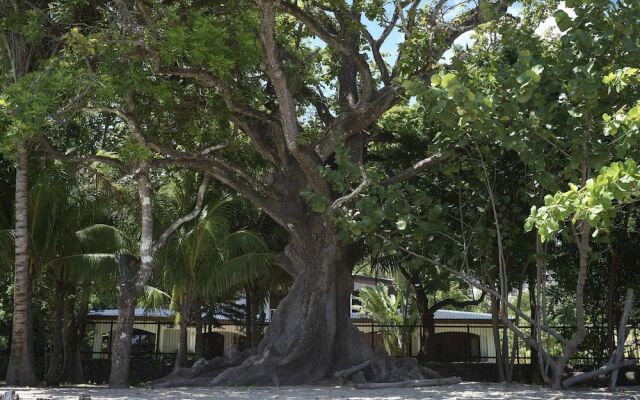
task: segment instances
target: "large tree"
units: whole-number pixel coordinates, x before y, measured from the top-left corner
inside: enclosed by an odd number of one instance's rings
[[[141,19],[153,37],[136,53],[150,55],[158,78],[183,79],[185,87],[195,84],[206,94],[222,98],[230,120],[262,158],[263,168],[256,170],[221,152],[202,154],[187,144],[161,138],[150,139],[149,148],[155,152],[151,165],[187,167],[203,171],[247,197],[290,233],[290,240],[281,259],[281,266],[295,278],[256,354],[238,366],[222,372],[211,382],[215,384],[291,384],[316,381],[334,372],[373,359],[373,351],[365,345],[350,320],[349,300],[353,287],[351,270],[359,255],[358,247],[342,236],[334,218],[343,205],[356,198],[370,180],[367,175],[366,148],[376,140],[366,130],[405,95],[403,83],[409,78],[429,79],[438,61],[459,35],[506,11],[507,2],[483,2],[458,6],[442,1],[426,4],[420,1],[388,3],[352,2],[315,2],[303,5],[266,0],[253,4],[239,2],[232,5],[246,9],[246,13],[230,15],[210,6],[186,11],[178,7],[154,22],[155,10],[141,10]],[[404,182],[433,165],[439,157],[432,155],[381,178],[387,184]],[[402,34],[406,37],[397,46],[397,57],[392,66],[380,49],[390,37]],[[366,371],[369,379],[400,379],[381,364]],[[339,158],[355,166],[356,173],[345,179],[333,173]],[[262,52],[244,61],[228,53],[248,51],[250,44],[259,46]],[[229,39],[229,46],[209,42],[212,33]],[[314,40],[322,45],[314,52],[310,47]]]

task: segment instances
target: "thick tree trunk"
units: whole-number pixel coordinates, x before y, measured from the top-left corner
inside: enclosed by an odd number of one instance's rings
[[[350,297],[353,290],[352,267],[355,260],[348,248],[340,243],[329,218],[314,216],[304,223],[305,229],[293,235],[285,251],[288,261],[287,269],[294,272],[294,282],[287,296],[280,302],[276,313],[257,350],[244,353],[247,358],[236,362],[236,356],[224,357],[232,361],[227,363],[231,368],[220,371],[221,360],[213,360],[208,364],[194,366],[191,370],[171,375],[154,384],[164,387],[206,382],[210,385],[289,385],[315,382],[332,377],[333,373],[370,361],[370,365],[363,369],[364,378],[370,381],[393,381],[434,377],[417,364],[414,359],[392,359],[374,351],[364,342],[360,333],[353,325],[350,318]]]
[[[134,257],[128,254],[121,254],[118,259],[119,275],[119,279],[117,299],[118,308],[119,312],[116,327],[115,335],[112,339],[111,370],[110,372],[109,383],[111,387],[127,387],[129,382],[129,367],[131,348],[131,340],[133,329],[134,317],[136,301],[135,281],[135,274],[133,265],[135,261]]]
[[[29,258],[28,247],[29,243],[28,218],[28,153],[26,140],[21,140],[17,142],[16,171],[15,208],[16,219],[15,226],[15,270],[14,293],[14,307],[12,331],[11,351],[6,378],[7,385],[30,386],[38,383],[35,371],[33,347],[32,294],[32,285],[29,267]]]
[[[46,384],[50,386],[59,384],[62,376],[62,362],[64,322],[63,320],[65,296],[65,288],[63,284],[57,281],[56,286],[55,301],[52,319],[51,334],[51,348],[49,361],[49,365],[46,377]]]
[[[321,224],[317,224],[307,236],[294,238],[285,251],[289,259],[299,273],[294,278],[294,282],[288,294],[280,304],[260,346],[258,355],[250,358],[240,366],[226,371],[215,378],[215,384],[266,384],[270,385],[295,384],[318,381],[328,376],[334,371],[347,368],[360,363],[372,357],[372,351],[364,343],[350,321],[349,298],[353,289],[353,282],[350,274],[352,266],[348,264],[344,247],[338,243],[337,238]]]

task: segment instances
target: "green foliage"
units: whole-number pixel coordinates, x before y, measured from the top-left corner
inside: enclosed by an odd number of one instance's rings
[[[640,168],[634,160],[628,159],[624,162],[615,162],[601,169],[595,178],[588,180],[585,186],[580,188],[573,184],[569,184],[571,190],[550,195],[545,197],[545,206],[538,208],[532,207],[531,214],[526,223],[525,230],[531,230],[535,225],[543,241],[549,240],[560,228],[560,224],[569,219],[575,224],[580,221],[585,221],[596,228],[593,235],[597,235],[600,229],[607,232],[613,222],[617,209],[622,205],[636,200],[640,195]]]
[[[378,323],[382,325],[381,330],[383,337],[385,349],[389,355],[396,356],[407,355],[410,344],[413,327],[417,324],[418,316],[415,300],[412,296],[411,289],[404,281],[400,280],[400,286],[396,288],[398,293],[391,294],[388,287],[382,284],[378,284],[375,288],[367,287],[362,288],[359,293],[359,297],[362,303],[361,311],[369,315]]]

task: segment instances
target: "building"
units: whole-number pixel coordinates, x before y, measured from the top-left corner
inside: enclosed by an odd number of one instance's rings
[[[495,349],[490,314],[448,310],[437,310],[434,316],[435,324],[435,336],[431,338],[430,355],[436,361],[474,361],[495,362]],[[132,339],[132,354],[140,356],[173,357],[177,350],[179,339],[179,327],[175,322],[175,314],[168,309],[152,310],[136,309]],[[226,346],[242,347],[244,338],[244,326],[221,316],[216,316],[216,323],[203,326],[203,351],[206,358],[222,355]],[[382,344],[384,327],[359,312],[360,301],[357,294],[364,287],[373,287],[378,284],[392,286],[393,281],[389,279],[354,276],[354,291],[351,297],[351,317],[354,324],[360,331],[365,341],[373,347]],[[91,347],[93,358],[108,358],[111,352],[112,340],[118,313],[118,309],[90,310],[88,320],[93,333]],[[417,355],[419,349],[422,326],[412,327],[410,350],[411,355]],[[194,353],[196,344],[196,327],[189,327],[187,344],[189,353]],[[279,301],[269,302],[265,330]],[[240,299],[237,304],[244,304],[244,299]]]

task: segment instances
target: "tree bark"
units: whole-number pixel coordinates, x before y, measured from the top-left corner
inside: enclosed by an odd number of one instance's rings
[[[221,372],[217,370],[210,372],[208,385],[290,385],[316,382],[333,376],[334,372],[344,370],[371,360],[372,364],[363,371],[366,380],[384,382],[433,377],[412,359],[393,360],[383,354],[374,351],[364,342],[360,333],[351,322],[349,301],[353,288],[352,268],[355,262],[355,250],[341,243],[330,216],[310,214],[299,230],[293,227],[290,241],[285,250],[287,269],[294,272],[294,282],[287,295],[280,303],[272,321],[257,349],[244,353],[248,356],[243,362]],[[203,375],[194,367],[193,371],[173,374],[155,383],[164,387],[189,384],[184,380],[183,375],[197,376],[197,381],[202,383]]]
[[[537,299],[536,288],[535,272],[528,274],[528,285],[531,319],[538,320],[538,308],[536,300]],[[537,384],[541,383],[541,378],[539,368],[540,368],[538,356],[538,351],[534,347],[530,346],[531,379],[532,383]],[[530,328],[531,332],[530,336],[534,339],[538,337],[536,325],[531,324]]]
[[[310,217],[308,235],[295,235],[286,249],[286,255],[299,273],[294,278],[294,282],[288,294],[282,301],[259,347],[259,355],[250,358],[238,367],[227,370],[217,377],[213,383],[238,385],[257,384],[277,385],[306,383],[320,380],[334,372],[362,363],[372,356],[372,351],[362,341],[351,323],[348,300],[353,290],[353,281],[344,246],[340,244],[333,230],[325,228],[321,217]]]
[[[129,368],[131,348],[131,340],[133,329],[134,317],[136,301],[134,264],[137,262],[134,257],[128,254],[121,254],[118,258],[119,278],[117,298],[117,303],[119,312],[115,331],[116,337],[112,338],[111,369],[109,379],[109,385],[112,387],[127,387],[129,380]]]
[[[188,296],[185,295],[181,303],[181,312],[179,326],[179,339],[178,348],[176,356],[175,369],[178,369],[187,367],[188,361],[188,330],[191,320],[190,316],[191,314],[189,301]]]
[[[498,374],[500,382],[505,382],[506,378],[505,373],[504,358],[503,358],[501,342],[500,337],[499,322],[500,304],[497,298],[491,295],[492,325],[493,337],[495,350],[496,366],[498,370]]]
[[[72,379],[75,374],[75,365],[73,361],[76,343],[76,334],[77,328],[75,314],[75,301],[77,294],[74,296],[70,296],[68,292],[64,304],[64,321],[63,344],[64,342],[63,351],[63,381],[68,382],[72,382]]]
[[[74,364],[73,370],[73,374],[70,378],[70,382],[76,384],[85,383],[85,380],[82,361],[82,347],[86,334],[87,318],[89,303],[89,287],[87,283],[85,283],[81,291],[76,314],[76,326],[74,351],[71,362]]]
[[[421,320],[422,332],[420,339],[420,346],[419,357],[423,357],[428,358],[429,354],[428,346],[430,337],[435,334],[435,324],[433,314],[429,310],[429,304],[426,292],[420,288],[416,288],[416,303]]]
[[[137,182],[141,213],[140,257],[137,261],[138,267],[137,271],[131,271],[133,257],[127,254],[120,255],[119,262],[118,311],[119,310],[116,327],[116,336],[113,349],[109,386],[115,388],[128,386],[129,367],[131,348],[131,338],[133,330],[135,308],[138,296],[144,291],[146,284],[152,275],[153,253],[153,218],[152,189],[150,179],[150,167],[148,162],[142,161],[137,176]],[[133,124],[130,128],[137,132],[138,127]]]
[[[59,385],[62,375],[62,362],[64,321],[63,320],[65,295],[65,287],[59,280],[56,284],[56,289],[54,307],[52,319],[51,334],[51,347],[48,370],[46,376],[46,383],[48,386]]]
[[[621,258],[618,253],[618,247],[617,243],[613,247],[613,252],[610,266],[606,300],[607,316],[607,341],[609,352],[613,352],[616,348],[615,337],[616,321],[614,305],[617,301],[618,293],[616,289],[617,287],[618,275],[621,262]]]
[[[38,383],[35,370],[33,347],[32,294],[32,282],[29,267],[29,241],[28,218],[28,152],[26,139],[17,141],[16,170],[15,208],[16,219],[15,226],[15,270],[14,293],[14,307],[12,331],[11,350],[6,379],[7,385],[26,386],[32,386]]]

